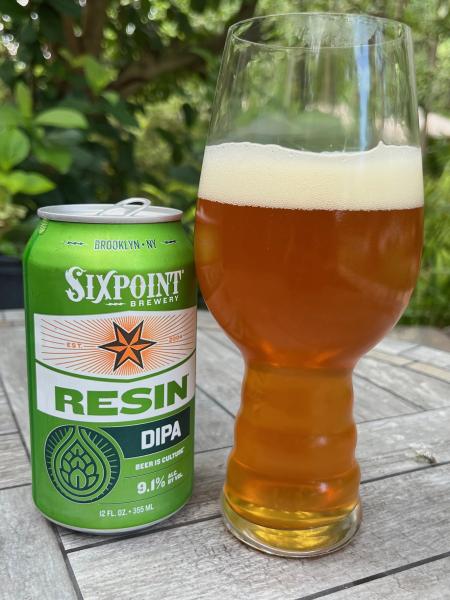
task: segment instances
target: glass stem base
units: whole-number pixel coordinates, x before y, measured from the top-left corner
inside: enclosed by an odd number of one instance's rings
[[[225,524],[229,531],[242,542],[256,549],[269,554],[285,557],[313,557],[327,554],[335,551],[348,544],[358,530],[361,522],[362,514],[360,502],[358,502],[354,509],[340,520],[324,526],[305,529],[275,529],[254,523],[242,517],[233,509],[223,493],[221,499],[221,509]]]

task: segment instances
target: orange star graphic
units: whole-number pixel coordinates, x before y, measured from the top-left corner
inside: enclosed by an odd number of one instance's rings
[[[116,339],[98,347],[116,354],[114,366],[113,370],[116,370],[128,360],[129,360],[141,368],[143,368],[142,352],[157,342],[142,338],[143,321],[137,325],[131,331],[127,331],[115,322],[113,323]]]

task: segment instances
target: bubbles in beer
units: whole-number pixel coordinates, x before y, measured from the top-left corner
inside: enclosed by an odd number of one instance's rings
[[[279,146],[241,142],[206,146],[198,196],[203,199],[240,205],[292,209],[353,210],[385,210],[415,208],[423,205],[422,166],[420,149],[415,147],[386,145],[381,143],[373,149],[362,152],[328,152],[318,153],[295,150]]]

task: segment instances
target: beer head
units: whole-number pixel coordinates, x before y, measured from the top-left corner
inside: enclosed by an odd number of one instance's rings
[[[316,153],[296,150],[274,145],[241,142],[206,146],[199,190],[199,198],[239,205],[289,209],[354,210],[386,210],[416,208],[423,205],[422,167],[420,149],[412,146],[399,146],[380,144],[370,150],[362,152],[328,152]]]

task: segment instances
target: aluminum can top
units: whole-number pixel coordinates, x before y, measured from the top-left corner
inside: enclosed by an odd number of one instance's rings
[[[179,221],[182,215],[182,211],[172,208],[157,206],[152,206],[150,200],[143,198],[129,198],[114,204],[81,204],[59,205],[50,206],[39,208],[37,212],[40,218],[56,221],[87,223],[159,223],[164,222]]]

